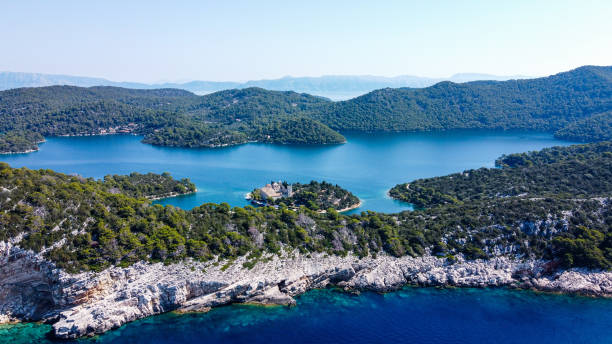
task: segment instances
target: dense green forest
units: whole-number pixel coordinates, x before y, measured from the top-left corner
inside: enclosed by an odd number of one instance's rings
[[[612,110],[612,67],[585,66],[574,70],[542,78],[504,81],[478,81],[458,84],[450,82],[442,82],[430,87],[419,89],[411,88],[381,89],[350,100],[334,103],[313,114],[312,117],[319,120],[333,129],[359,131],[420,131],[466,129],[495,129],[499,130],[518,129],[539,130],[553,132],[598,113]],[[580,140],[589,141],[595,138],[577,136]],[[602,122],[591,123],[594,128]]]
[[[178,126],[168,126],[155,130],[144,137],[142,142],[155,145],[173,147],[187,147],[191,148],[210,147],[218,147],[243,143],[248,142],[249,138],[245,133],[216,126],[195,123],[190,125]]]
[[[280,143],[305,143],[314,144],[341,143],[345,141],[344,137],[321,123],[298,114],[311,107],[320,106],[329,102],[323,98],[292,92],[281,92],[252,88],[240,90],[223,91],[201,97],[185,91],[168,89],[150,90],[135,90],[110,87],[96,87],[84,88],[68,86],[53,86],[40,88],[25,88],[0,92],[0,133],[34,132],[44,136],[128,133],[144,135],[143,142],[167,146],[196,147],[212,147],[256,141]],[[7,147],[22,147],[25,141],[29,147],[36,147],[36,142],[26,135],[19,136],[3,134]]]
[[[491,173],[481,170],[470,171],[471,177],[461,174],[419,183],[441,188],[439,192],[458,201],[423,203],[431,207],[394,214],[368,212],[347,216],[332,210],[324,214],[304,207],[294,211],[284,207],[231,207],[226,204],[206,204],[188,211],[169,206],[153,205],[148,199],[129,196],[158,194],[157,188],[143,187],[143,183],[160,183],[163,190],[189,189],[189,182],[166,183],[171,176],[135,175],[124,177],[114,176],[98,181],[43,170],[15,169],[5,164],[0,164],[0,241],[23,236],[17,245],[39,252],[68,271],[99,270],[112,265],[126,266],[140,260],[172,262],[190,257],[202,260],[248,255],[248,268],[265,252],[279,253],[281,249],[295,249],[305,252],[325,252],[332,254],[376,255],[383,251],[394,256],[433,254],[447,257],[452,262],[453,256],[462,252],[468,259],[483,258],[505,254],[556,260],[567,267],[577,266],[610,269],[612,265],[612,203],[609,198],[611,147],[601,144],[549,149],[542,153],[526,153],[524,159],[501,158],[508,166]],[[469,193],[449,186],[457,182],[456,177]],[[548,178],[549,164],[560,170]],[[470,177],[479,180],[479,185],[469,182]],[[534,169],[541,168],[540,178],[535,174]],[[514,180],[526,185],[513,185]]]
[[[216,124],[193,124],[176,127],[170,126],[155,130],[144,137],[143,142],[156,145],[165,146],[188,147],[218,147],[245,143],[251,141],[286,144],[334,144],[346,142],[343,136],[317,121],[302,117],[290,118],[282,117],[278,118],[263,119],[247,124],[241,123],[228,126]]]
[[[517,196],[526,197],[554,197],[560,195],[585,198],[592,197],[606,197],[612,195],[612,145],[608,142],[600,144],[587,145],[587,154],[573,154],[568,156],[548,154],[546,160],[542,159],[542,153],[527,153],[501,157],[497,162],[504,168],[483,168],[470,170],[441,177],[436,177],[416,180],[412,182],[395,186],[390,191],[391,197],[412,203],[419,207],[428,207],[444,204]],[[565,148],[546,149],[545,152],[563,151]]]
[[[248,88],[244,89],[236,89],[217,92],[202,97],[200,103],[196,106],[186,109],[189,113],[200,116],[206,120],[231,124],[237,121],[243,122],[256,121],[262,118],[274,118],[280,114],[289,115],[294,115],[299,114],[330,104],[329,100],[320,97],[292,92],[269,91],[259,88]]]
[[[253,129],[252,137],[261,142],[300,144],[332,144],[345,142],[346,140],[343,136],[317,121],[308,118],[300,117],[278,120],[273,120],[263,121]]]
[[[584,142],[595,142],[599,141],[612,140],[612,111],[609,111],[586,118],[571,124],[555,132],[555,136],[562,139]]]
[[[13,130],[4,133],[0,133],[0,153],[13,153],[26,152],[33,151],[38,149],[38,143],[43,142],[45,138],[40,134],[35,132],[24,130]]]
[[[111,193],[121,193],[134,198],[147,198],[152,199],[196,192],[196,186],[188,179],[175,180],[169,173],[165,172],[160,175],[152,173],[142,174],[134,172],[129,175],[106,175],[100,183]]]
[[[341,210],[357,205],[361,200],[349,191],[338,186],[324,181],[320,182],[316,181],[312,181],[308,184],[296,183],[290,184],[286,182],[281,183],[286,187],[291,184],[293,194],[289,197],[285,197],[274,200],[263,200],[258,188],[251,192],[252,199],[266,202],[271,205],[276,205],[285,206],[291,208],[298,208],[302,206],[306,207],[311,210],[318,210],[327,211],[328,209]]]
[[[353,99],[335,103],[323,98],[294,92],[269,91],[258,88],[222,91],[202,96],[174,89],[139,90],[110,87],[89,87],[58,86],[14,89],[0,92],[0,133],[3,139],[0,153],[10,148],[34,149],[37,141],[32,135],[15,135],[7,133],[37,133],[44,136],[131,133],[144,135],[144,142],[158,145],[189,147],[214,147],[255,141],[279,143],[321,144],[345,142],[344,136],[335,131],[421,131],[467,129],[491,129],[500,130],[519,129],[549,131],[561,138],[587,142],[611,139],[612,81],[612,67],[585,66],[574,70],[542,78],[504,81],[481,81],[462,83],[442,82],[430,87],[419,89],[405,88],[377,90]]]
[[[523,153],[518,153],[503,155],[495,161],[496,167],[528,167],[534,165],[542,165],[577,160],[583,161],[596,159],[599,157],[609,157],[609,152],[612,152],[612,142],[598,142],[600,143],[574,145],[568,146],[558,146],[546,148],[539,151],[534,151]]]

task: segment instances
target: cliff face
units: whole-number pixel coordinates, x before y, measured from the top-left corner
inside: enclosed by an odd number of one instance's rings
[[[351,290],[392,291],[405,285],[478,287],[504,286],[612,297],[612,273],[581,270],[551,272],[551,264],[541,261],[520,262],[504,257],[483,261],[465,261],[461,259],[451,264],[446,259],[429,256],[396,258],[382,255],[375,258],[340,257],[314,254],[309,257],[297,254],[282,257],[270,256],[268,261],[258,263],[252,270],[242,267],[243,260],[239,259],[226,269],[222,268],[223,264],[193,262],[189,261],[171,265],[139,263],[127,268],[114,267],[99,273],[66,274],[36,255],[7,243],[0,243],[0,321],[23,320],[45,320],[54,322],[54,334],[61,338],[72,338],[104,332],[136,319],[169,311],[206,311],[211,307],[232,303],[246,302],[289,305],[296,303],[292,297],[311,289],[335,285]]]
[[[53,266],[29,252],[20,249],[8,243],[0,242],[0,322],[5,322],[17,320],[37,320],[43,318],[56,307],[53,298],[53,293],[58,281],[58,272],[53,270]]]

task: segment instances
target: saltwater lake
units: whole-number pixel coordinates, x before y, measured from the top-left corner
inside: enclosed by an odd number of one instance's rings
[[[362,207],[352,212],[368,211],[394,212],[410,209],[409,205],[393,200],[387,196],[387,191],[394,185],[425,177],[439,176],[472,168],[493,167],[495,159],[505,153],[522,152],[571,143],[553,138],[551,134],[506,132],[452,132],[446,133],[373,134],[346,134],[348,142],[340,145],[316,146],[254,144],[212,149],[193,149],[158,147],[140,143],[141,137],[128,135],[48,138],[40,147],[40,151],[32,153],[0,156],[0,161],[8,162],[12,167],[47,168],[60,172],[79,174],[86,177],[100,178],[108,174],[128,174],[132,172],[169,172],[176,178],[189,178],[197,185],[198,193],[164,200],[158,202],[189,209],[207,202],[226,202],[233,206],[247,205],[244,197],[246,193],[273,180],[304,183],[315,180],[335,183],[357,195],[363,202]]]

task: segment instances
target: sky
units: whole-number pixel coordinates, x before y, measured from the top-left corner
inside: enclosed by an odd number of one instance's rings
[[[240,81],[277,78],[284,76],[361,75],[446,77],[455,73],[474,72],[502,75],[544,76],[586,65],[612,65],[612,1],[563,1],[495,1],[435,1],[359,1],[310,0],[294,1],[220,1],[195,0],[191,1],[128,1],[0,0],[0,71],[31,72],[101,77],[116,81],[152,82],[197,80]]]

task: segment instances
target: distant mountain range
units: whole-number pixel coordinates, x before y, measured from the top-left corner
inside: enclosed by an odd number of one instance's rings
[[[183,89],[199,94],[205,94],[227,89],[241,89],[251,87],[259,87],[270,90],[287,91],[292,91],[328,97],[333,100],[342,100],[355,97],[377,89],[406,87],[419,88],[427,87],[442,81],[452,81],[458,83],[479,80],[495,80],[500,81],[514,79],[525,79],[530,77],[518,75],[509,76],[469,73],[456,74],[448,78],[430,78],[406,75],[394,77],[359,75],[308,77],[285,77],[278,79],[255,80],[241,83],[240,82],[193,81],[182,83],[163,83],[151,84],[131,82],[118,82],[100,78],[34,73],[6,72],[0,72],[0,90],[4,90],[23,87],[36,87],[56,85],[68,85],[85,87],[96,86],[113,86],[140,89],[173,88]]]

